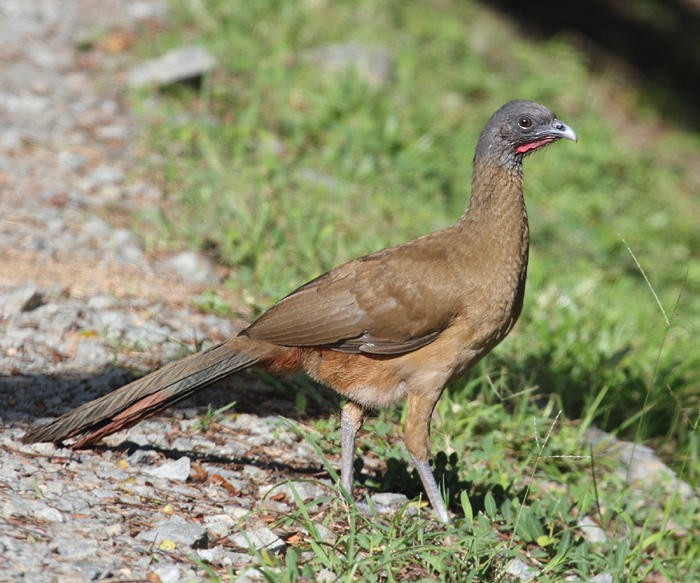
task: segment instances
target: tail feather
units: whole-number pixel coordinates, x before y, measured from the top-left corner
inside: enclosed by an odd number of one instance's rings
[[[251,366],[260,360],[260,356],[234,351],[226,343],[192,355],[174,362],[100,398],[82,405],[47,424],[31,430],[22,438],[26,443],[46,441],[55,442],[82,434],[82,438],[71,447],[80,448],[120,429],[128,427],[189,396],[208,385],[233,373]]]

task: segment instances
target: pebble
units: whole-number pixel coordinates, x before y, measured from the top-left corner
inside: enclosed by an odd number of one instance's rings
[[[157,576],[160,583],[179,583],[185,581],[192,581],[196,580],[196,575],[191,569],[186,569],[175,563],[168,564],[162,564],[154,568],[152,572]]]
[[[218,283],[219,277],[212,262],[200,254],[186,250],[161,263],[163,267],[176,275],[183,282],[194,284],[213,284]]]
[[[195,548],[201,548],[206,547],[208,540],[207,530],[200,524],[192,522],[188,522],[179,516],[174,516],[166,520],[157,523],[154,528],[139,533],[136,538],[159,545],[165,544],[166,546],[170,540],[175,546],[185,546]]]
[[[44,506],[33,513],[35,517],[40,520],[45,520],[51,522],[63,522],[64,518],[62,513],[56,509],[48,506]]]
[[[167,2],[150,0],[151,1],[137,1],[130,3],[125,7],[126,13],[130,19],[133,19],[138,21],[151,20],[162,21],[167,17],[169,9]]]
[[[233,544],[243,549],[258,550],[264,549],[270,552],[280,552],[285,548],[286,543],[276,535],[267,527],[262,526],[254,530],[244,531],[230,538]]]
[[[358,509],[368,516],[376,514],[394,514],[400,511],[405,507],[408,515],[414,515],[418,514],[418,509],[413,506],[406,506],[409,501],[405,495],[397,493],[378,493],[370,496],[369,501],[361,500],[357,502]]]
[[[323,524],[316,522],[313,526],[316,534],[320,540],[327,544],[332,545],[337,541],[337,535],[331,530]],[[310,534],[308,529],[304,527],[300,527],[300,531],[306,533],[307,535]]]
[[[143,256],[142,246],[140,241],[134,233],[126,229],[115,229],[109,233],[106,243],[106,248],[112,251],[112,252],[117,259],[129,263],[138,263],[142,260]]]
[[[86,165],[86,157],[80,154],[66,150],[61,150],[58,155],[58,161],[61,167],[66,170],[72,172],[80,171]]]
[[[114,308],[117,306],[117,299],[110,295],[103,294],[92,296],[87,299],[86,306],[89,310],[98,311],[102,311]]]
[[[396,68],[394,56],[385,48],[380,46],[371,46],[355,43],[339,43],[310,49],[302,55],[305,60],[314,64],[324,71],[335,73],[342,73],[351,70],[361,79],[372,87],[379,87],[393,80],[396,76]]]
[[[124,173],[121,169],[111,166],[104,165],[94,169],[84,178],[83,188],[90,190],[96,187],[121,182],[124,178]]]
[[[5,291],[0,290],[0,316],[7,318],[14,314],[31,311],[35,309],[41,305],[44,299],[43,293],[34,285],[26,285]]]
[[[236,526],[237,522],[235,518],[227,514],[214,514],[216,515],[204,516],[204,524],[209,534],[212,539],[219,539],[227,536],[233,532]]]
[[[242,471],[243,476],[255,482],[265,482],[270,478],[267,472],[259,467],[248,464],[243,466]]]
[[[257,583],[261,581],[269,580],[269,578],[267,577],[257,569],[253,568],[247,568],[238,575],[236,579],[236,583]],[[273,571],[269,569],[266,572],[271,573]]]
[[[527,564],[519,559],[515,558],[508,562],[505,569],[506,573],[516,578],[523,583],[534,580],[539,571],[535,568]]]
[[[145,472],[154,477],[166,478],[170,480],[181,481],[186,481],[190,474],[190,457],[184,456],[177,460],[168,462],[154,468],[145,470]]]
[[[319,571],[316,575],[316,583],[333,583],[338,580],[337,574],[332,571],[324,568]]]
[[[597,455],[602,455],[615,462],[617,474],[630,481],[640,488],[648,491],[652,485],[662,486],[668,493],[677,493],[684,499],[688,500],[695,495],[693,488],[687,483],[679,479],[674,471],[663,463],[651,448],[637,443],[622,441],[611,435],[595,427],[591,427],[585,433],[584,439],[592,446]]]
[[[315,481],[292,480],[283,482],[281,484],[273,485],[266,484],[260,487],[259,494],[260,499],[266,496],[278,494],[284,494],[289,503],[295,503],[294,491],[303,502],[324,498],[335,492],[335,488],[324,486]]]
[[[181,82],[197,80],[215,68],[216,62],[215,58],[202,46],[189,46],[174,49],[157,58],[146,61],[132,68],[128,75],[128,82],[131,87],[140,87],[150,85],[166,86]]]
[[[581,531],[583,536],[589,543],[596,544],[602,544],[608,541],[607,535],[603,529],[588,516],[583,516],[578,519],[577,524]]]

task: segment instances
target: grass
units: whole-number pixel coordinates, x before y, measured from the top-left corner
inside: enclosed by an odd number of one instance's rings
[[[558,144],[526,161],[526,191],[533,240],[524,314],[515,332],[466,379],[455,384],[440,402],[432,447],[443,453],[454,506],[467,516],[445,532],[422,520],[375,521],[338,505],[325,520],[342,534],[325,559],[309,558],[307,545],[260,561],[272,580],[297,580],[325,568],[348,579],[389,580],[417,578],[484,581],[500,577],[509,557],[520,555],[541,566],[538,582],[608,572],[617,580],[643,580],[652,572],[672,581],[697,580],[698,507],[665,490],[643,499],[580,442],[585,429],[594,424],[622,438],[652,445],[684,479],[697,487],[700,478],[699,403],[700,244],[697,163],[700,141],[696,133],[669,125],[645,98],[645,92],[612,69],[594,72],[571,38],[560,37],[538,42],[524,37],[513,24],[476,2],[244,2],[220,0],[175,4],[173,26],[148,40],[143,53],[153,54],[189,41],[205,44],[219,58],[220,68],[197,92],[180,89],[134,97],[148,123],[148,148],[162,153],[164,204],[141,215],[141,228],[153,251],[184,246],[205,250],[232,269],[228,283],[247,303],[232,310],[255,314],[298,285],[342,261],[408,239],[455,221],[466,204],[474,143],[490,114],[508,98],[525,97],[545,102],[576,130],[580,142]],[[376,85],[365,83],[360,72],[326,72],[309,57],[314,49],[340,42],[385,47],[394,56],[394,77]],[[410,488],[396,429],[402,410],[381,413],[364,448],[393,460],[390,470],[364,476],[368,488]],[[600,547],[582,538],[577,519],[591,515],[608,533],[611,542]],[[322,451],[337,451],[336,421],[320,421],[329,432]],[[309,526],[303,508],[281,521],[281,527]],[[213,289],[200,304],[218,312],[224,310]],[[322,544],[310,536],[303,545]]]

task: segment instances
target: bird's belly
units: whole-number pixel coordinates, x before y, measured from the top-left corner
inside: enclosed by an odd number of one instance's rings
[[[311,377],[346,397],[369,408],[379,408],[400,400],[406,396],[407,386],[392,363],[397,359],[402,357],[344,353],[327,349],[307,350],[304,365],[304,369]]]

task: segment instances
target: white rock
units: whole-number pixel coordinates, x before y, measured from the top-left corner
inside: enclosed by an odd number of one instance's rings
[[[43,300],[43,295],[33,284],[12,289],[11,291],[0,294],[0,316],[7,317],[20,312],[27,312],[33,310],[42,304]]]
[[[187,251],[178,254],[163,262],[163,266],[170,271],[174,273],[183,281],[187,283],[202,284],[215,283],[219,281],[218,275],[211,261],[198,253]]]
[[[49,506],[43,506],[35,511],[34,514],[36,518],[44,520],[51,522],[64,522],[64,517],[62,513],[58,510]]]
[[[280,551],[287,545],[267,527],[261,527],[254,530],[244,531],[235,536],[231,537],[231,542],[240,548],[249,549],[254,549],[258,550],[263,549],[274,552]]]
[[[142,540],[148,541],[157,545],[162,542],[168,540],[179,546],[188,546],[194,548],[199,548],[206,547],[208,538],[206,529],[200,524],[186,521],[182,518],[178,516],[174,516],[159,523],[152,529],[140,532],[136,538]]]
[[[596,544],[604,543],[608,541],[608,538],[604,530],[589,517],[587,516],[583,516],[578,519],[577,524],[581,530],[583,536],[589,543]]]
[[[186,481],[190,474],[191,462],[189,457],[183,456],[177,460],[167,462],[157,467],[146,469],[144,473],[157,477],[165,478],[178,481]]]
[[[511,560],[507,565],[505,570],[507,574],[517,578],[522,582],[527,582],[532,580],[538,573],[537,569],[516,558]]]
[[[133,68],[128,75],[128,84],[134,88],[149,85],[169,85],[175,83],[199,78],[216,67],[216,59],[202,46],[188,46],[171,50],[160,57],[142,63]]]

